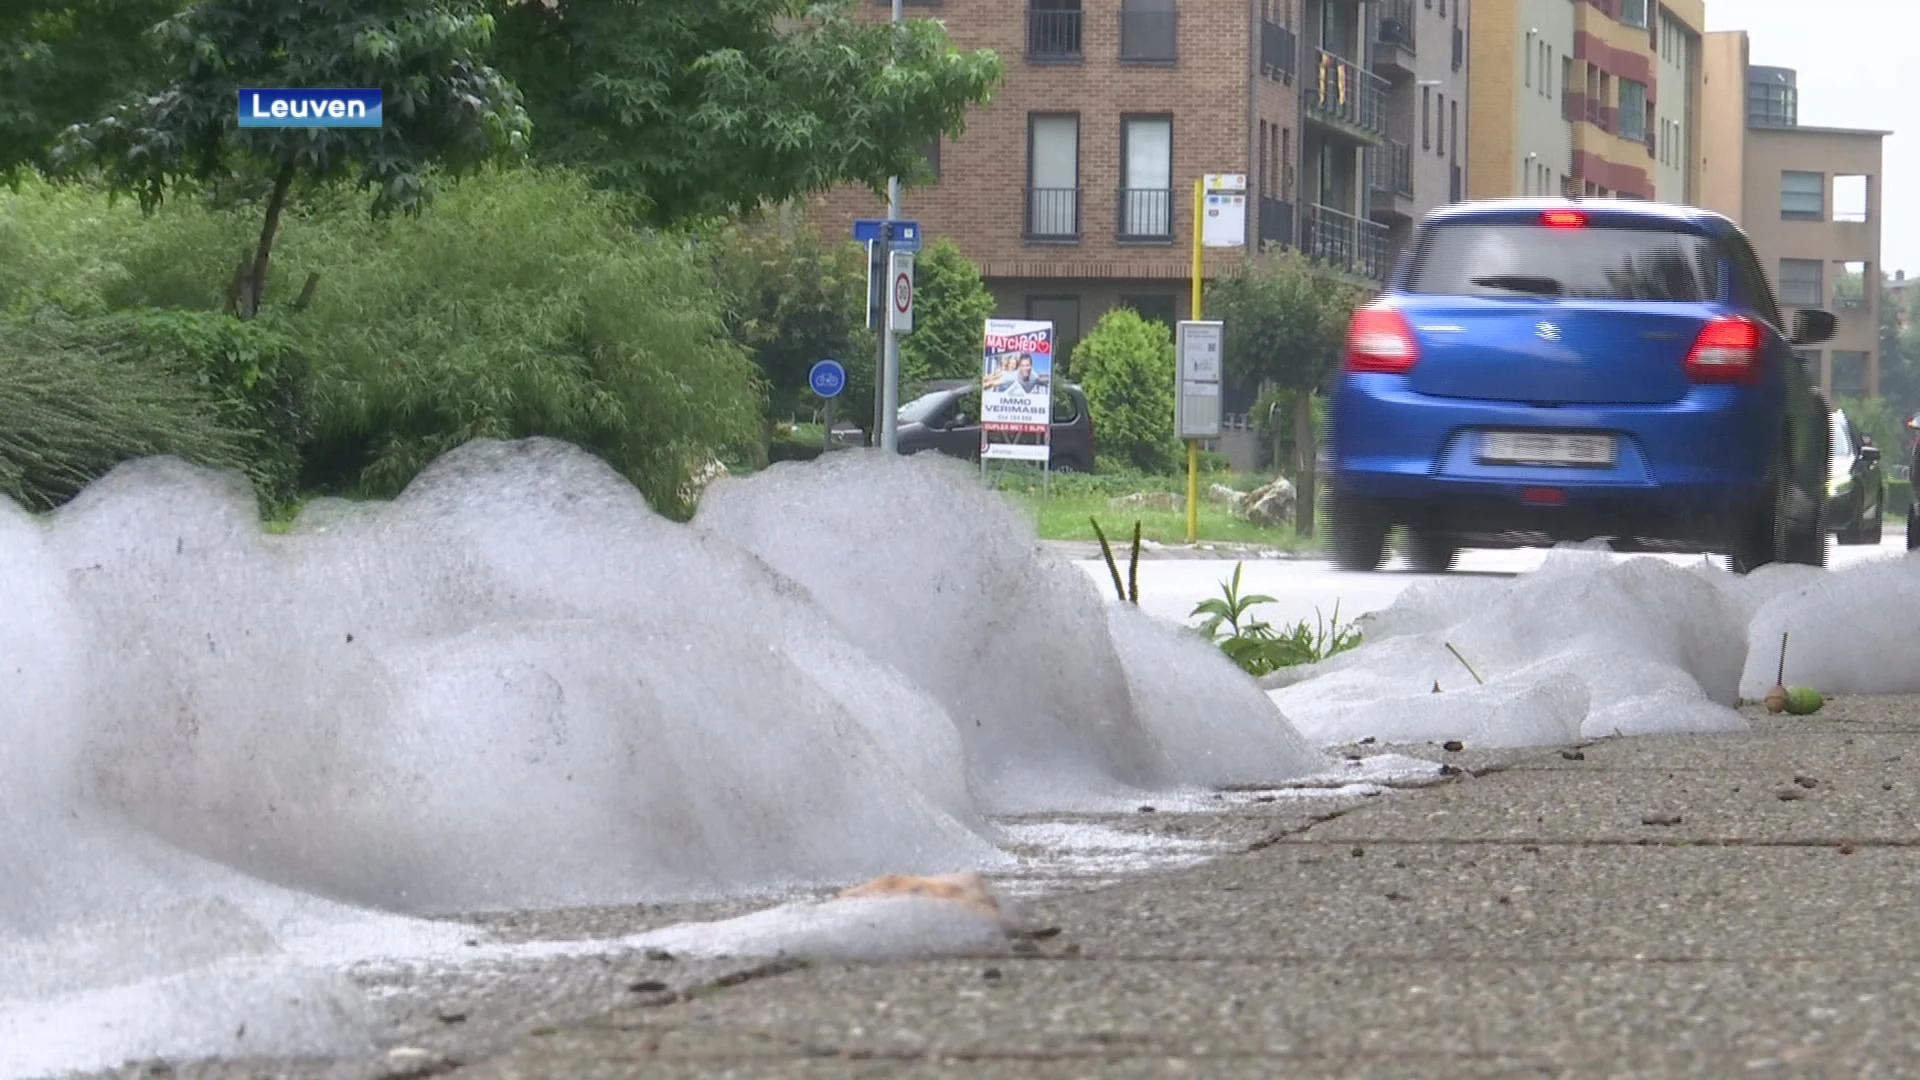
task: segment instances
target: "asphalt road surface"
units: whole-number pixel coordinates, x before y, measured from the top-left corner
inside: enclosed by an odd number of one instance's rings
[[[1403,590],[1415,584],[1466,575],[1513,576],[1535,571],[1549,555],[1549,549],[1475,549],[1463,552],[1452,574],[1444,575],[1411,573],[1396,555],[1381,571],[1370,573],[1343,572],[1321,559],[1249,558],[1242,563],[1241,592],[1272,596],[1275,602],[1254,609],[1259,617],[1276,625],[1292,625],[1300,619],[1331,618],[1337,605],[1341,622],[1389,606]],[[1221,584],[1232,576],[1236,559],[1184,558],[1142,558],[1139,568],[1140,607],[1154,615],[1185,622],[1201,600],[1221,595]],[[1868,559],[1903,556],[1905,538],[1890,527],[1881,546],[1831,545],[1829,568],[1840,569]],[[1102,559],[1076,560],[1109,598],[1112,594],[1110,573]],[[1685,565],[1711,557],[1717,566],[1725,563],[1716,556],[1663,555],[1614,555],[1615,559],[1654,557]]]

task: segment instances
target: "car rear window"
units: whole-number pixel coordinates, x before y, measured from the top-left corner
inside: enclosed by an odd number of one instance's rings
[[[1659,229],[1606,227],[1554,228],[1536,224],[1458,222],[1428,227],[1411,261],[1407,291],[1425,294],[1485,296],[1519,296],[1538,289],[1538,284],[1511,279],[1549,279],[1559,286],[1559,295],[1578,298],[1695,302],[1714,299],[1718,293],[1717,263],[1710,240],[1697,234]],[[1489,283],[1505,277],[1507,285]]]

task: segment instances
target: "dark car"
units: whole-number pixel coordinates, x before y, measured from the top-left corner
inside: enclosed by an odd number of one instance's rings
[[[1828,506],[1828,525],[1840,544],[1878,544],[1882,539],[1885,510],[1885,482],[1880,448],[1862,433],[1842,409],[1832,411],[1832,460]]]
[[[1830,339],[1835,317],[1814,308],[1783,315],[1749,240],[1731,219],[1704,209],[1633,200],[1532,198],[1468,202],[1427,214],[1383,295],[1353,314],[1345,359],[1331,398],[1330,548],[1340,568],[1372,571],[1383,563],[1390,530],[1404,528],[1409,562],[1428,573],[1446,571],[1464,546],[1516,547],[1600,538],[1679,550],[1724,552],[1738,573],[1772,562],[1825,565],[1831,434],[1828,405],[1793,348]]]
[[[931,451],[978,462],[980,455],[980,380],[965,380],[942,380],[928,383],[921,394],[899,408],[896,432],[896,449],[903,454]],[[1065,472],[1093,472],[1094,463],[1094,430],[1085,394],[1077,384],[1057,383],[1053,385],[1050,437],[1050,469]]]

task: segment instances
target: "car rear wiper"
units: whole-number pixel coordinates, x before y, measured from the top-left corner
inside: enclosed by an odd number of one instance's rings
[[[1561,295],[1564,290],[1563,284],[1557,279],[1545,276],[1502,274],[1471,278],[1472,284],[1484,287],[1555,296]]]

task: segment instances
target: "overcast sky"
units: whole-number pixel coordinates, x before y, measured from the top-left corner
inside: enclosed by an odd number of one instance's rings
[[[1896,132],[1884,141],[1884,175],[1882,181],[1882,260],[1885,271],[1904,269],[1911,275],[1920,275],[1920,210],[1911,199],[1898,196],[1920,182],[1920,125],[1914,106],[1920,103],[1920,84],[1912,80],[1920,63],[1920,5],[1910,0],[1706,0],[1709,31],[1744,29],[1749,33],[1752,64],[1796,68],[1799,93],[1799,121],[1806,125],[1878,129]]]

